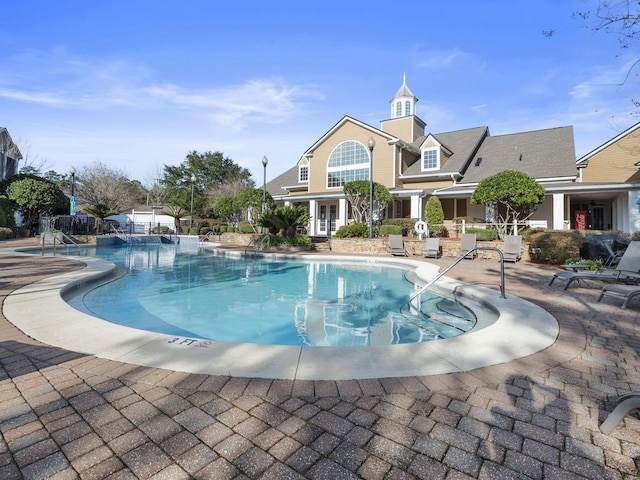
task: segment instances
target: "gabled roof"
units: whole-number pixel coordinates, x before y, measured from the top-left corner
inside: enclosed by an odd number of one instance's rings
[[[467,169],[461,183],[477,183],[486,178],[505,170],[515,170],[523,172],[539,180],[564,178],[569,179],[576,177],[573,127],[568,126],[529,132],[494,136],[487,136],[474,157],[476,161],[472,162]]]
[[[586,167],[590,159],[595,155],[605,149],[614,144],[624,137],[634,132],[635,130],[640,129],[640,121],[638,123],[629,128],[585,155],[576,161],[578,168],[582,168]]]
[[[388,142],[400,141],[400,139],[381,130],[353,118],[347,115],[346,115],[313,144],[303,155],[303,157],[312,156],[314,150],[337,130],[343,126],[346,123],[350,122],[355,124],[366,130],[386,138]]]
[[[484,126],[467,129],[435,134],[430,134],[420,137],[412,144],[417,150],[430,135],[440,144],[453,153],[439,172],[444,174],[453,173],[462,173],[481,143],[484,138],[489,135],[488,127]],[[422,175],[421,166],[419,158],[403,172],[402,177],[412,177]]]

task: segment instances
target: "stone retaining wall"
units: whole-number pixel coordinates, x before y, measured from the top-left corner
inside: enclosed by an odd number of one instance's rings
[[[329,239],[331,252],[338,253],[379,255],[388,254],[388,237],[366,238],[339,238],[333,237]],[[251,234],[223,233],[219,239],[220,243],[242,246],[248,245],[252,238],[256,236]],[[460,246],[460,239],[442,238],[440,242],[443,257],[457,257]],[[405,238],[404,241],[406,250],[410,256],[422,256],[422,251],[424,247],[424,240],[413,238]],[[478,242],[478,247],[491,247],[503,250],[504,246],[502,241],[493,241],[491,242]],[[498,259],[498,253],[494,251],[481,251],[477,252],[480,258]],[[529,244],[522,242],[522,260],[529,260]]]

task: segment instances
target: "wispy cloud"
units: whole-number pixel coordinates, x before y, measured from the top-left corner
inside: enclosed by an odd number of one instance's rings
[[[10,101],[27,103],[56,108],[79,109],[102,109],[116,107],[126,107],[138,109],[158,109],[175,108],[197,117],[206,118],[214,122],[227,125],[234,123],[236,128],[241,128],[249,122],[283,123],[294,117],[311,98],[318,98],[319,94],[314,88],[291,85],[279,78],[265,79],[249,79],[240,84],[211,88],[187,87],[171,83],[157,82],[151,70],[137,63],[123,59],[104,59],[92,60],[72,57],[65,50],[58,49],[48,52],[27,52],[13,59],[13,63],[6,66],[15,73],[10,80],[5,76],[0,78],[0,97]]]
[[[421,69],[431,69],[440,70],[450,68],[473,60],[473,56],[456,47],[450,50],[436,50],[424,49],[422,45],[417,45],[412,54],[414,67]]]

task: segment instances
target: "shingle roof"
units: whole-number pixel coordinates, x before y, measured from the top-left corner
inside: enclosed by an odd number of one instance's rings
[[[288,193],[281,187],[299,186],[306,185],[300,183],[298,177],[298,165],[295,166],[268,182],[266,186],[266,190],[273,196],[277,196],[282,195]]]
[[[493,136],[488,136],[483,142],[470,165],[466,171],[461,183],[476,183],[488,177],[505,170],[515,170],[523,172],[537,179],[564,177],[575,177],[576,173],[573,127],[568,126],[521,133]],[[478,157],[482,159],[476,167]]]
[[[463,171],[466,165],[471,159],[473,154],[476,150],[484,137],[489,134],[488,127],[483,126],[467,129],[435,134],[431,134],[440,144],[444,146],[453,153],[442,167],[439,173],[454,173]],[[403,176],[407,176],[422,175],[420,161],[416,161],[403,172]],[[419,137],[412,145],[419,149],[421,145],[429,135]]]

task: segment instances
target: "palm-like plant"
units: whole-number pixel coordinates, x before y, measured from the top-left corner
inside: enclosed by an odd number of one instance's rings
[[[293,238],[296,234],[297,228],[308,224],[310,219],[310,215],[305,207],[289,205],[284,207],[277,208],[273,210],[269,210],[259,217],[258,222],[260,226],[268,228],[271,233],[279,233],[284,236]]]
[[[174,219],[174,225],[176,233],[180,233],[180,219],[187,213],[186,210],[179,206],[173,205],[171,206],[167,206],[165,211],[163,213],[170,216]]]

